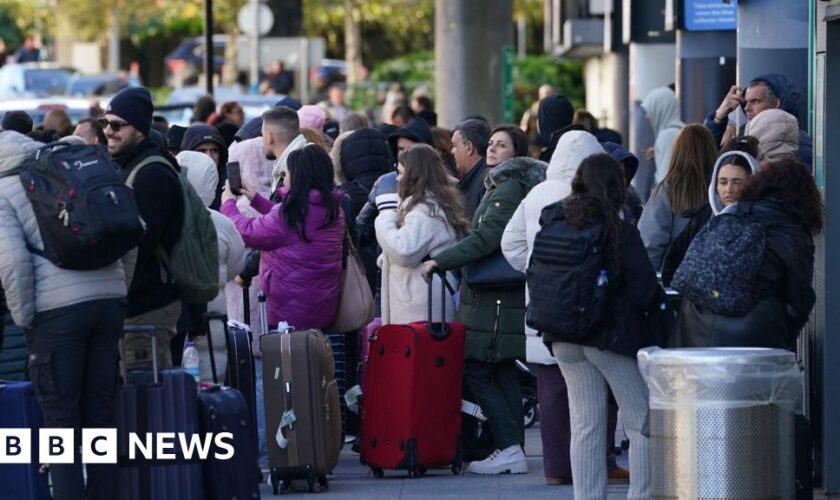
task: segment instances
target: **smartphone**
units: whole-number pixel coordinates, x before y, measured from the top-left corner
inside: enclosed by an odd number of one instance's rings
[[[241,180],[240,167],[239,162],[229,162],[227,165],[227,173],[229,185],[232,193],[236,195],[240,195],[242,186]]]

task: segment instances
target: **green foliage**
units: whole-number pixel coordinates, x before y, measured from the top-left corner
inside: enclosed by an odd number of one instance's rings
[[[22,42],[23,34],[20,28],[16,23],[15,18],[15,14],[3,4],[0,4],[0,39],[5,42],[7,50],[11,50],[12,47],[16,47]]]
[[[353,7],[358,10],[362,43],[362,56],[364,64],[368,66],[404,54],[426,49],[433,45],[434,29],[433,0],[351,0]],[[303,22],[304,36],[321,37],[326,40],[328,57],[344,59],[344,40],[346,9],[343,1],[333,0],[303,0],[304,17]]]
[[[528,56],[523,59],[515,59],[513,71],[514,97],[514,115],[517,121],[536,99],[539,86],[543,84],[551,84],[559,92],[567,96],[576,107],[584,107],[583,63],[575,60],[558,60],[551,56],[542,56]],[[422,51],[379,63],[369,75],[370,82],[401,82],[406,88],[406,92],[410,94],[414,87],[421,84],[429,86],[432,91],[434,87],[434,66],[433,53],[429,51]],[[366,102],[364,98],[359,98],[361,102]]]
[[[433,53],[430,51],[421,51],[385,61],[377,65],[369,75],[369,79],[375,81],[397,81],[406,84],[413,82],[429,82],[434,80],[434,64]]]
[[[514,86],[514,116],[518,119],[531,105],[536,99],[539,86],[543,84],[551,84],[557,92],[564,94],[570,99],[576,108],[583,107],[584,101],[583,62],[575,60],[558,60],[551,56],[530,56],[514,62],[513,80]]]

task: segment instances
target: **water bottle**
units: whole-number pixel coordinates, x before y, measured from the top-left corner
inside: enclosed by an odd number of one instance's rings
[[[600,288],[605,287],[608,285],[608,281],[607,270],[603,269],[601,269],[596,284],[596,286]]]
[[[182,359],[182,368],[195,379],[197,386],[200,386],[200,377],[199,354],[192,341],[186,343]]]

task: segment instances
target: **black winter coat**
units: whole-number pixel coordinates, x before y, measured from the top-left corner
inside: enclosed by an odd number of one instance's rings
[[[638,349],[657,344],[658,333],[648,319],[648,313],[658,305],[661,297],[655,271],[649,259],[638,230],[632,223],[621,221],[621,267],[617,282],[612,283],[609,290],[607,323],[600,332],[576,343],[635,358]],[[543,341],[549,345],[554,341],[569,342],[554,337],[549,332],[543,332]]]
[[[467,216],[471,219],[482,199],[486,191],[485,180],[488,171],[485,160],[483,158],[458,182],[458,188],[464,196],[467,214]]]
[[[662,282],[664,286],[669,286],[693,239],[713,215],[711,207],[708,203],[685,211],[680,216],[689,220],[688,224],[683,230],[676,239],[671,242],[663,258],[662,271]]]
[[[393,170],[391,166],[387,140],[381,132],[371,128],[363,128],[352,133],[341,142],[339,155],[341,166],[341,170],[346,180],[341,187],[350,197],[352,204],[352,218],[356,218],[368,200],[368,196],[375,182],[380,176]]]
[[[130,318],[149,311],[161,308],[179,300],[179,294],[174,285],[162,282],[164,274],[157,256],[157,249],[160,245],[167,253],[171,252],[180,234],[184,210],[184,202],[176,172],[177,165],[169,165],[161,163],[152,163],[141,170],[134,180],[133,186],[138,212],[146,224],[146,231],[138,247],[138,255],[133,277],[127,296],[128,306],[126,317]],[[147,138],[129,151],[114,157],[115,162],[120,166],[120,174],[125,181],[128,177],[131,171],[145,159],[151,156],[168,156]]]
[[[740,317],[718,315],[684,300],[671,344],[675,347],[769,347],[794,350],[798,334],[807,321],[817,298],[811,284],[813,276],[815,247],[812,239],[795,216],[787,212],[779,202],[770,197],[753,203],[739,203],[736,208],[738,214],[748,214],[765,228],[765,252],[754,287],[757,302],[748,313]]]

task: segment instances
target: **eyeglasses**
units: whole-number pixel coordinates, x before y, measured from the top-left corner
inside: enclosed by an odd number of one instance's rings
[[[117,132],[124,126],[128,126],[130,123],[123,121],[118,121],[112,120],[110,121],[104,118],[98,119],[98,124],[104,129],[110,126],[112,131]]]

